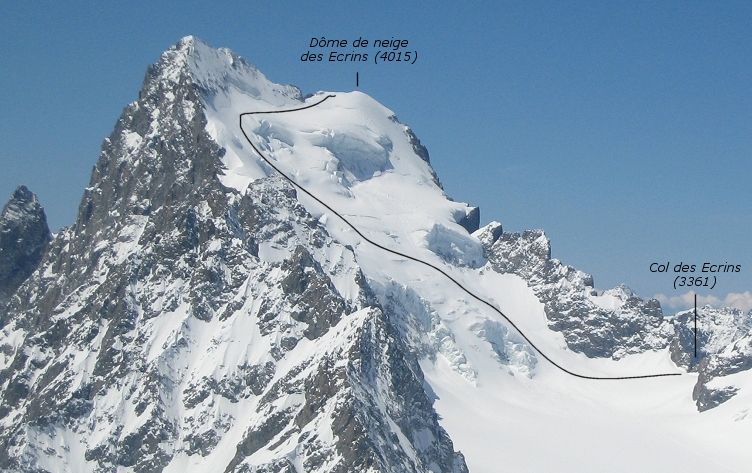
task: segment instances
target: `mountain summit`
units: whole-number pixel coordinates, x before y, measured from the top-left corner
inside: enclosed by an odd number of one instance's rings
[[[4,207],[0,216],[0,324],[2,324],[2,316],[5,305],[21,284],[30,276],[40,263],[48,244],[52,238],[47,222],[45,213],[36,196],[24,186],[19,186],[13,194],[10,200]]]
[[[624,286],[603,292],[596,291],[591,277],[552,258],[544,232],[505,233],[496,221],[479,229],[479,210],[445,195],[421,141],[392,112],[361,92],[318,93],[304,98],[297,87],[273,84],[248,62],[226,49],[214,49],[195,37],[185,37],[149,67],[138,100],[127,106],[104,144],[73,225],[50,239],[40,226],[24,244],[40,256],[7,290],[5,316],[0,319],[0,471],[70,472],[342,472],[591,471],[614,469],[614,458],[631,470],[691,471],[750,458],[734,446],[751,438],[743,423],[749,405],[750,315],[707,309],[703,359],[687,358],[687,314],[665,319],[656,300],[644,301]],[[700,414],[711,434],[681,437]],[[11,212],[8,221],[45,221],[38,211]],[[589,379],[647,375],[677,374],[667,378],[615,380]],[[727,445],[719,447],[717,430],[725,428]],[[695,448],[675,453],[675,442]],[[5,209],[37,208],[11,202]],[[644,457],[632,458],[622,450],[644,452]],[[576,453],[587,444],[589,455]]]
[[[295,189],[249,153],[250,146],[239,141],[238,114],[229,106],[256,108],[302,104],[297,88],[273,84],[245,61],[226,50],[216,50],[189,36],[165,53],[157,64],[149,68],[138,100],[127,107],[104,145],[73,226],[56,236],[41,268],[16,290],[2,332],[2,408],[0,412],[0,468],[13,471],[194,471],[466,471],[464,460],[454,449],[431,404],[417,360],[373,294],[351,248],[332,237],[327,228],[298,201]],[[361,143],[348,134],[338,133],[331,148]],[[4,217],[17,207],[15,199],[5,208]],[[405,127],[383,118],[402,133]]]

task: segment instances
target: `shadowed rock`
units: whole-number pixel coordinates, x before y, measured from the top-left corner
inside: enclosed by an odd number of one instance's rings
[[[43,258],[48,245],[52,238],[47,222],[45,213],[36,196],[23,185],[17,188],[9,201],[5,206],[0,217],[0,307],[4,307],[6,303],[19,287],[36,269]]]

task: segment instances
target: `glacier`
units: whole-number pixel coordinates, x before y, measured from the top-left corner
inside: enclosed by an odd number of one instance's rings
[[[148,69],[138,100],[128,105],[104,145],[74,224],[55,235],[34,272],[0,302],[0,470],[66,472],[145,471],[303,472],[694,471],[742,471],[749,462],[752,347],[752,313],[702,308],[704,350],[699,358],[688,357],[689,313],[664,318],[657,301],[641,299],[625,286],[598,292],[590,276],[551,257],[550,242],[540,229],[510,234],[497,221],[476,229],[477,208],[447,197],[419,139],[388,109],[361,92],[319,92],[306,97],[294,86],[275,84],[229,49],[216,49],[194,37],[185,37]],[[593,378],[675,373],[669,378],[616,380],[578,379],[547,361]],[[463,288],[497,308],[510,319],[480,303]],[[266,113],[311,106],[332,95],[318,105],[290,113]]]

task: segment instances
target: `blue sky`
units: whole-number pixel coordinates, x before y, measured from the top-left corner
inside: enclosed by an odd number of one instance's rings
[[[722,274],[715,290],[697,290],[702,296],[723,299],[729,294],[752,290],[752,190],[752,2],[446,2],[165,2],[65,2],[25,2],[4,6],[0,25],[0,86],[0,196],[7,196],[22,182],[39,195],[54,229],[72,223],[103,138],[109,134],[124,106],[136,98],[147,66],[184,35],[194,34],[215,47],[227,46],[257,66],[270,80],[298,85],[304,92],[354,90],[357,71],[361,89],[394,111],[422,140],[449,195],[482,208],[482,221],[499,220],[509,232],[542,227],[552,240],[553,256],[593,275],[600,290],[625,282],[643,296],[679,297],[686,292],[673,290],[673,275],[650,273],[651,262],[728,263],[743,265],[741,274]],[[299,60],[313,36],[340,39],[404,38],[420,56],[416,64],[306,63]]]

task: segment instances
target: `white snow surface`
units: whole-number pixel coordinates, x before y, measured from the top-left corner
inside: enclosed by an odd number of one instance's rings
[[[752,388],[752,375],[747,371],[723,378],[741,388],[737,395],[718,407],[699,414],[691,396],[697,375],[622,381],[584,380],[564,373],[544,359],[525,338],[561,366],[587,376],[623,376],[682,372],[671,361],[666,350],[627,356],[619,360],[589,358],[567,349],[563,334],[549,329],[543,305],[525,281],[516,275],[496,273],[485,260],[480,241],[455,222],[455,216],[467,214],[468,204],[451,201],[435,180],[431,166],[418,156],[394,113],[362,92],[337,92],[318,106],[289,113],[245,115],[241,125],[253,142],[288,177],[326,203],[373,242],[438,267],[471,292],[501,310],[521,331],[434,268],[382,250],[361,238],[347,223],[300,190],[297,198],[337,241],[353,247],[356,261],[343,261],[346,268],[360,267],[382,304],[405,318],[403,337],[422,356],[421,365],[442,424],[474,473],[519,472],[744,472],[752,462]],[[303,100],[296,88],[272,83],[257,70],[225,49],[215,49],[190,36],[174,54],[176,69],[187,66],[202,92],[209,135],[225,150],[223,184],[243,192],[250,183],[276,172],[251,149],[240,128],[241,113],[287,110],[317,103],[331,93],[322,91]],[[149,338],[144,347],[147,362],[158,364],[162,373],[191,385],[244,364],[263,363],[268,359],[268,341],[259,334],[256,318],[260,299],[272,290],[259,287],[242,289],[253,295],[238,317],[204,323],[188,317],[182,305],[153,320],[141,330]],[[247,425],[259,422],[255,398],[211,405],[216,419],[236,419],[237,423],[213,425],[227,433],[207,457],[177,455],[166,471],[211,471],[216,459],[232,457]],[[366,310],[351,314],[317,342],[301,340],[293,358],[280,361],[291,366],[338,351],[368,317]],[[99,409],[124,420],[124,434],[139,428],[139,416],[129,402],[128,412],[113,412],[123,407],[118,390],[98,399]],[[39,443],[59,444],[69,451],[67,468],[91,472],[90,463],[71,464],[74,458],[83,458],[84,447],[56,432],[39,433]],[[136,245],[144,224],[135,218],[125,237],[112,252],[117,260],[138,251]],[[263,262],[278,262],[290,257],[290,248],[266,242],[258,250]],[[281,442],[274,452],[259,449],[248,461],[265,461],[281,453],[295,458],[295,441]],[[618,308],[626,298],[622,290],[612,290],[591,299],[602,308]],[[198,350],[182,358],[170,358],[170,348],[189,338]],[[171,417],[191,419],[192,423],[178,426],[186,432],[202,429],[204,420],[176,411]],[[352,271],[345,271],[336,288],[347,298],[352,291]],[[83,377],[91,371],[92,353],[75,358]],[[324,251],[315,259],[334,264],[343,256]],[[322,426],[316,433],[327,444],[338,434]],[[44,466],[51,471],[64,469],[52,456]],[[93,437],[107,433],[101,425],[91,425]],[[6,366],[12,357],[0,351],[0,367]],[[138,137],[126,137],[129,148],[140,146]],[[299,404],[302,400],[290,398],[284,402]],[[248,274],[249,284],[259,274]],[[19,338],[8,332],[6,340]]]
[[[358,263],[383,302],[396,297],[419,329],[409,337],[431,348],[420,364],[436,397],[435,407],[455,445],[465,456],[471,472],[659,471],[664,472],[745,471],[752,462],[750,406],[752,390],[745,386],[737,396],[715,409],[699,414],[690,395],[697,375],[623,381],[582,380],[565,374],[543,359],[508,322],[431,267],[391,254],[364,241],[349,226],[303,192],[298,192],[299,201],[341,242],[354,247]],[[620,376],[681,372],[664,351],[628,356],[621,360],[591,359],[568,350],[561,334],[548,329],[543,306],[520,277],[493,272],[485,263],[480,242],[457,224],[452,216],[466,213],[468,205],[450,200],[435,181],[429,164],[417,156],[406,134],[406,127],[394,119],[394,113],[361,92],[337,93],[316,107],[288,113],[245,115],[241,125],[257,147],[286,175],[337,211],[373,242],[438,266],[471,291],[501,309],[537,347],[562,366],[585,375]],[[226,150],[224,184],[242,191],[251,182],[274,172],[252,149],[240,131],[240,113],[292,109],[319,102],[330,93],[322,91],[302,101],[287,87],[275,85],[254,69],[236,69],[227,52],[207,49],[198,41],[191,65],[196,81],[214,92],[204,95],[208,133]],[[617,309],[626,297],[618,288],[591,299],[603,308]],[[284,252],[267,245],[261,252],[272,261],[285,258]]]

